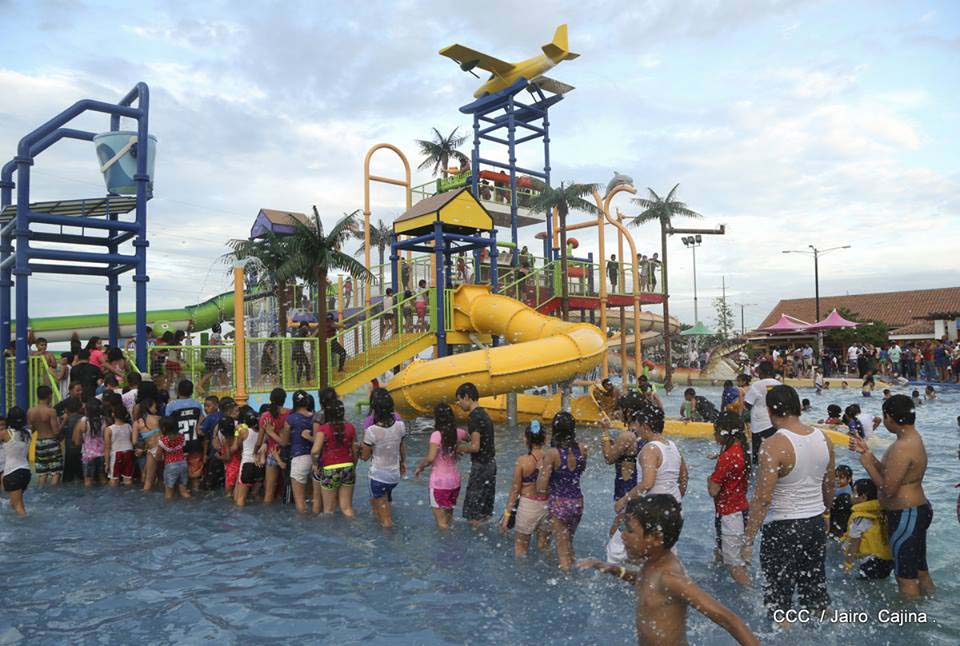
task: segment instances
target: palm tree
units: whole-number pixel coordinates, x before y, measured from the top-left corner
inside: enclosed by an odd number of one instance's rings
[[[667,235],[672,223],[672,218],[676,216],[695,218],[702,218],[702,215],[689,208],[686,204],[675,199],[676,194],[679,184],[676,184],[665,198],[661,198],[656,192],[648,188],[649,198],[636,198],[631,201],[645,209],[633,219],[633,225],[638,226],[651,221],[658,220],[661,228],[661,245],[664,325],[665,363],[665,388],[672,389],[672,374],[669,323],[668,263],[667,254]]]
[[[390,240],[392,232],[392,227],[383,223],[382,219],[378,219],[376,225],[370,226],[370,242],[371,248],[376,248],[378,252],[379,262],[379,275],[378,279],[382,291],[384,283],[384,273],[385,253],[390,244]],[[364,233],[361,228],[357,228],[354,232],[354,236],[361,240],[365,239]],[[361,245],[361,250],[365,246]]]
[[[328,272],[332,270],[342,270],[355,279],[365,278],[370,272],[359,260],[341,250],[347,239],[355,234],[357,229],[356,216],[359,210],[344,215],[331,229],[329,234],[325,234],[318,210],[313,206],[313,220],[307,224],[297,221],[295,225],[296,229],[289,239],[289,255],[283,269],[290,275],[297,275],[316,285],[318,295],[317,304],[319,324],[318,335],[319,339],[320,387],[326,387],[328,383],[326,330],[327,300],[324,295]]]
[[[560,235],[562,287],[561,298],[561,310],[563,319],[568,320],[568,295],[566,225],[566,217],[570,210],[582,211],[593,214],[598,212],[596,206],[583,197],[591,194],[598,189],[598,184],[571,183],[567,184],[561,183],[560,187],[554,188],[543,186],[540,193],[533,199],[530,208],[533,212],[547,213],[551,210],[556,210],[559,218]]]
[[[221,257],[224,261],[232,265],[235,261],[250,258],[256,259],[262,267],[273,286],[274,295],[278,305],[278,315],[277,328],[281,336],[285,336],[288,325],[287,318],[287,291],[288,281],[294,277],[287,273],[284,268],[289,256],[289,238],[272,232],[267,232],[262,238],[254,240],[244,239],[237,239],[229,240],[227,246],[233,251]]]
[[[467,136],[457,136],[457,127],[447,137],[443,136],[437,128],[433,128],[434,135],[432,141],[422,140],[415,140],[420,149],[420,153],[425,157],[422,163],[418,166],[418,170],[428,170],[432,165],[432,175],[436,176],[440,172],[445,180],[448,175],[447,169],[451,159],[457,160],[462,170],[469,165],[469,158],[457,149],[466,141]]]

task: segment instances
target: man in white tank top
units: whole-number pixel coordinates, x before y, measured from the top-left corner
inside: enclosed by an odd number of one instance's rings
[[[743,560],[750,564],[753,539],[763,525],[760,558],[764,581],[764,603],[772,621],[786,625],[784,612],[798,607],[812,611],[826,609],[830,601],[826,588],[824,564],[827,533],[829,529],[829,510],[834,494],[834,452],[832,444],[823,432],[800,422],[801,402],[794,388],[782,385],[771,388],[764,399],[776,432],[761,445],[754,496],[750,506],[750,515],[744,534]],[[797,604],[793,602],[793,590],[797,591]]]
[[[645,399],[637,408],[625,411],[625,415],[631,415],[639,424],[638,434],[645,443],[637,459],[640,472],[637,485],[615,503],[615,510],[619,515],[624,511],[628,501],[641,495],[662,493],[672,495],[679,504],[686,492],[688,477],[688,471],[684,460],[674,442],[663,437],[664,421],[664,412]],[[620,530],[616,530],[606,548],[608,562],[621,563],[627,559]]]

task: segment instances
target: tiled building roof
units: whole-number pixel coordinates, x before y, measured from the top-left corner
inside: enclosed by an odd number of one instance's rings
[[[919,319],[927,317],[932,313],[960,311],[960,287],[820,297],[821,318],[826,317],[834,309],[846,309],[859,319],[882,321],[892,330],[906,326],[912,326]],[[814,298],[781,300],[758,327],[762,328],[775,324],[782,314],[812,322],[816,320],[816,302]]]

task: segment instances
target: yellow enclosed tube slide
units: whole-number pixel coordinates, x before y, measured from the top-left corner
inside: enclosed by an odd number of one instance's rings
[[[431,415],[435,405],[441,402],[453,403],[457,386],[465,382],[475,383],[481,396],[520,392],[530,387],[559,383],[588,372],[599,365],[607,348],[606,339],[597,327],[584,323],[570,323],[542,314],[522,303],[509,297],[489,293],[489,285],[460,285],[453,294],[453,327],[460,331],[496,335],[505,339],[509,344],[426,361],[416,360],[392,379],[387,387],[393,395],[397,410],[402,414]]]

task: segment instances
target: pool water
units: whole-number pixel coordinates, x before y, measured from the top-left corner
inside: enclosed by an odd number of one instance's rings
[[[597,573],[560,574],[552,553],[518,563],[512,556],[513,534],[500,536],[493,525],[474,532],[460,520],[448,534],[436,530],[427,500],[427,478],[403,481],[395,493],[395,530],[386,533],[371,520],[365,486],[356,488],[357,520],[296,515],[291,506],[236,508],[218,493],[170,502],[135,490],[67,486],[54,490],[29,489],[26,499],[29,518],[17,519],[4,502],[0,511],[0,568],[3,578],[0,644],[123,643],[179,644],[206,641],[226,644],[298,640],[313,643],[425,644],[635,643],[633,592],[627,585]],[[862,583],[839,573],[837,548],[828,554],[828,581],[834,609],[869,612],[869,623],[799,627],[785,635],[772,632],[765,619],[759,588],[740,592],[724,571],[712,565],[713,505],[705,490],[713,445],[697,439],[678,442],[692,474],[684,504],[685,526],[677,549],[691,577],[743,617],[760,638],[771,643],[878,644],[955,644],[960,642],[960,548],[956,541],[957,424],[960,392],[948,392],[937,402],[920,407],[918,423],[931,457],[925,487],[935,511],[928,549],[931,574],[939,589],[936,596],[917,604],[928,616],[927,624],[881,625],[875,618],[881,608],[898,608],[895,581]],[[578,557],[602,557],[611,519],[613,470],[598,458],[598,432],[582,431],[592,453],[583,481],[587,509],[574,542]],[[503,508],[515,457],[523,450],[518,433],[498,429],[498,514]],[[833,391],[818,397],[812,390],[801,394],[815,403],[814,422],[829,404],[865,403],[864,412],[879,413],[881,399],[864,400],[856,391]],[[722,629],[690,610],[687,635],[692,644],[733,644]],[[426,450],[427,430],[421,425],[408,444],[410,471]],[[669,414],[677,414],[680,389],[664,399]],[[839,450],[836,463],[850,463],[859,478],[863,470]],[[702,388],[701,392],[718,402],[720,389]],[[367,484],[365,464],[357,482]]]

